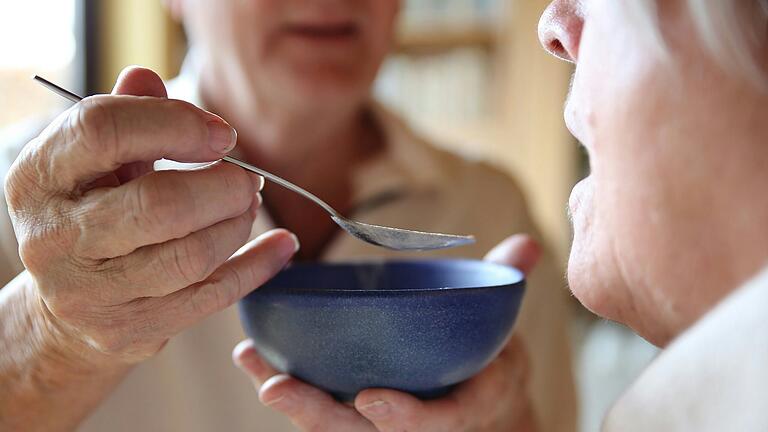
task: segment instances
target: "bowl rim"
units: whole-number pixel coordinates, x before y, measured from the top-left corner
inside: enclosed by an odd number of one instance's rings
[[[269,291],[261,289],[267,288],[274,278],[262,285],[262,288],[255,289],[251,294],[260,292],[301,293],[345,293],[368,294],[397,293],[435,293],[468,290],[496,289],[501,288],[513,288],[524,289],[527,279],[521,270],[515,267],[488,261],[474,259],[454,258],[389,259],[366,258],[358,260],[323,262],[306,262],[292,263],[280,272],[303,267],[334,267],[379,264],[405,264],[409,265],[431,263],[446,263],[480,265],[494,268],[498,270],[511,272],[516,278],[513,282],[502,284],[449,287],[420,288],[408,289],[369,289],[307,288],[277,288],[269,287]]]

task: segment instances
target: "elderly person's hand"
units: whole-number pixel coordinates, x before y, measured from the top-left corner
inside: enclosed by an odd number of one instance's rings
[[[187,162],[216,161],[235,146],[236,132],[222,119],[185,102],[167,99],[162,80],[150,70],[134,68],[123,72],[112,95],[88,97],[54,121],[41,135],[27,145],[7,176],[5,191],[27,277],[31,301],[46,324],[42,327],[69,357],[61,361],[132,364],[156,353],[172,335],[209,315],[232,304],[281,269],[297,249],[296,239],[287,231],[275,231],[264,235],[230,258],[248,239],[260,200],[258,195],[263,179],[222,161],[191,171],[153,171],[153,161],[164,158]]]
[[[233,352],[234,362],[251,377],[263,403],[286,415],[302,430],[343,432],[348,431],[412,431],[427,432],[450,431],[536,431],[535,420],[527,389],[528,364],[523,342],[514,334],[500,355],[478,375],[461,384],[447,396],[436,400],[422,401],[408,394],[388,389],[368,389],[357,395],[353,406],[345,405],[334,400],[329,394],[289,376],[278,373],[259,356],[250,340],[242,341]],[[540,254],[539,246],[526,235],[518,235],[509,238],[491,251],[485,258],[490,261],[514,266],[527,273],[535,266]]]

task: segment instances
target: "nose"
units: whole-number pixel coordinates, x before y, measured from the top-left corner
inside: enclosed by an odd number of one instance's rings
[[[583,0],[554,0],[547,8],[542,15],[538,28],[539,39],[545,50],[557,57],[570,62],[577,63],[579,46],[584,24]]]

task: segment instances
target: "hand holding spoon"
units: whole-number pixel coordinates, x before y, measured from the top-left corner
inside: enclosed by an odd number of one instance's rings
[[[352,220],[344,217],[324,201],[308,191],[275,175],[230,156],[224,156],[222,160],[239,166],[247,170],[254,172],[283,187],[299,194],[312,201],[326,211],[337,225],[355,237],[366,242],[379,246],[395,250],[430,250],[454,247],[474,243],[475,237],[416,231],[370,224]],[[34,76],[36,81],[54,92],[76,103],[80,101],[81,97],[38,76]]]

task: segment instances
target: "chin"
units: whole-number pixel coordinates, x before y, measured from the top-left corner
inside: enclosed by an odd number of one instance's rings
[[[358,104],[367,98],[371,84],[370,80],[360,74],[347,73],[331,68],[305,68],[299,69],[293,68],[289,73],[285,74],[283,80],[284,94],[292,94],[303,105],[315,105],[327,108]]]
[[[597,257],[578,252],[578,243],[574,241],[574,246],[569,260],[567,276],[570,290],[583,306],[598,316],[627,326],[634,332],[656,346],[662,347],[668,344],[674,337],[662,323],[662,318],[652,310],[644,310],[641,299],[636,299],[631,290],[620,277],[611,277],[619,272],[610,266],[610,260],[601,261]]]
[[[600,239],[595,237],[593,227],[595,219],[593,203],[593,194],[592,179],[588,177],[576,184],[573,189],[569,201],[569,213],[571,218],[574,235],[568,265],[567,277],[570,290],[579,301],[588,309],[598,315],[611,319],[612,301],[614,296],[605,283],[607,265],[610,261],[601,253]]]
[[[604,236],[592,231],[592,219],[585,214],[586,209],[571,207],[574,232],[574,237],[568,263],[567,274],[568,284],[571,291],[584,307],[599,316],[610,320],[619,321],[629,312],[631,300],[626,287],[621,278],[614,257],[611,253]]]
[[[615,311],[615,295],[602,282],[599,278],[600,272],[590,264],[593,260],[583,254],[578,252],[578,249],[574,243],[568,265],[567,277],[570,290],[583,306],[595,314],[602,317],[613,320],[617,318]]]

